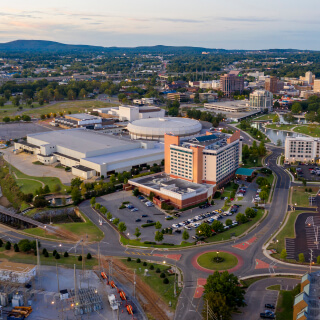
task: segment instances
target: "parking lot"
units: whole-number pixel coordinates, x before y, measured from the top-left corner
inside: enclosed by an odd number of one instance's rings
[[[140,238],[142,242],[147,241],[154,241],[155,233],[158,230],[153,226],[142,228],[143,224],[159,221],[162,225],[161,229],[172,228],[172,234],[164,234],[164,243],[180,244],[182,240],[182,234],[184,230],[187,230],[190,236],[189,241],[195,241],[197,223],[200,224],[209,219],[210,223],[217,219],[224,224],[227,219],[234,221],[237,213],[244,213],[246,208],[253,206],[252,200],[256,194],[257,186],[255,183],[246,183],[247,186],[246,193],[240,201],[235,200],[231,203],[239,205],[239,207],[235,212],[229,215],[223,215],[229,212],[212,212],[221,209],[224,205],[225,200],[215,199],[215,204],[207,208],[200,208],[198,207],[184,211],[176,211],[180,216],[171,215],[175,219],[167,220],[170,216],[155,206],[149,207],[145,204],[147,200],[146,197],[139,199],[133,196],[131,192],[123,191],[100,197],[96,200],[109,210],[114,218],[118,218],[126,224],[127,228],[126,233],[130,239],[136,239],[134,234],[137,226],[141,233]],[[118,209],[123,202],[131,205],[130,208]]]
[[[294,175],[296,179],[297,178],[303,178],[309,181],[320,181],[320,166],[314,165],[316,164],[311,165],[307,165],[301,164],[296,167],[297,174]]]

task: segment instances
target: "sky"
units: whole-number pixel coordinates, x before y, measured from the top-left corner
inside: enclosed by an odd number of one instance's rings
[[[1,0],[0,15],[0,42],[7,42],[19,39],[30,40],[48,40],[71,44],[83,44],[103,46],[107,47],[112,46],[128,47],[160,45],[193,46],[212,48],[237,49],[256,49],[287,48],[320,50],[320,21],[318,17],[320,10],[320,0],[172,0],[57,0],[53,1],[35,0]]]

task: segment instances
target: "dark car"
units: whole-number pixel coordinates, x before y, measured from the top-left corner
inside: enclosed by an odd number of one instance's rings
[[[177,229],[173,232],[180,233],[181,233],[181,230],[179,229]]]
[[[140,217],[145,218],[143,217],[148,217],[148,215],[144,214]]]
[[[262,318],[269,319],[275,319],[275,315],[274,314],[264,313],[260,313],[260,317]]]
[[[140,222],[142,220],[140,219],[136,219],[135,222]]]
[[[275,306],[272,304],[265,304],[265,308],[274,309],[275,309]]]
[[[153,223],[155,221],[151,220],[147,220],[147,223]]]

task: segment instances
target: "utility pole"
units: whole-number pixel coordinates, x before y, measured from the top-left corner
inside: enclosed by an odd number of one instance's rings
[[[310,249],[310,274],[312,271],[311,272],[312,269],[312,265],[313,253],[313,249]]]
[[[134,269],[134,281],[133,285],[134,283],[134,288],[133,293],[134,299],[136,296],[136,269]]]

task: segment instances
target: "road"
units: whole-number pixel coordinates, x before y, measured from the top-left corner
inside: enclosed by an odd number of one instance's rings
[[[243,261],[231,272],[240,277],[261,274],[287,273],[300,274],[304,274],[309,268],[297,265],[292,266],[275,261],[264,255],[262,248],[271,236],[280,226],[286,214],[290,183],[290,178],[280,165],[279,167],[276,163],[278,157],[283,151],[283,149],[267,144],[268,149],[273,152],[266,159],[270,169],[275,173],[277,179],[272,202],[267,209],[269,213],[265,219],[252,231],[240,239],[230,242],[219,244],[213,244],[202,247],[193,247],[185,249],[170,250],[170,254],[174,254],[180,257],[176,264],[183,272],[184,276],[184,286],[179,298],[179,302],[176,310],[175,319],[193,320],[201,319],[201,313],[202,303],[201,294],[197,295],[197,292],[201,291],[202,279],[206,279],[209,274],[196,268],[193,264],[194,257],[200,253],[210,250],[214,250],[227,251],[237,255],[239,261]],[[96,212],[92,210],[88,200],[80,204],[80,209],[103,231],[105,235],[104,239],[100,242],[100,252],[106,256],[127,256],[151,259],[155,261],[163,261],[166,257],[155,255],[155,253],[168,254],[168,252],[153,248],[140,248],[128,249],[119,244],[119,237],[116,231],[107,224],[98,225],[100,218]],[[62,243],[62,251],[76,252],[79,245]],[[60,244],[48,241],[41,241],[43,247],[50,249],[56,248]],[[96,254],[99,246],[95,243],[86,245],[86,250]],[[6,231],[4,237],[15,237],[26,238],[12,231]],[[250,143],[250,138],[245,134],[243,134],[244,139]],[[245,250],[240,250],[236,245],[244,246]],[[174,265],[174,260],[166,259],[166,261]]]

